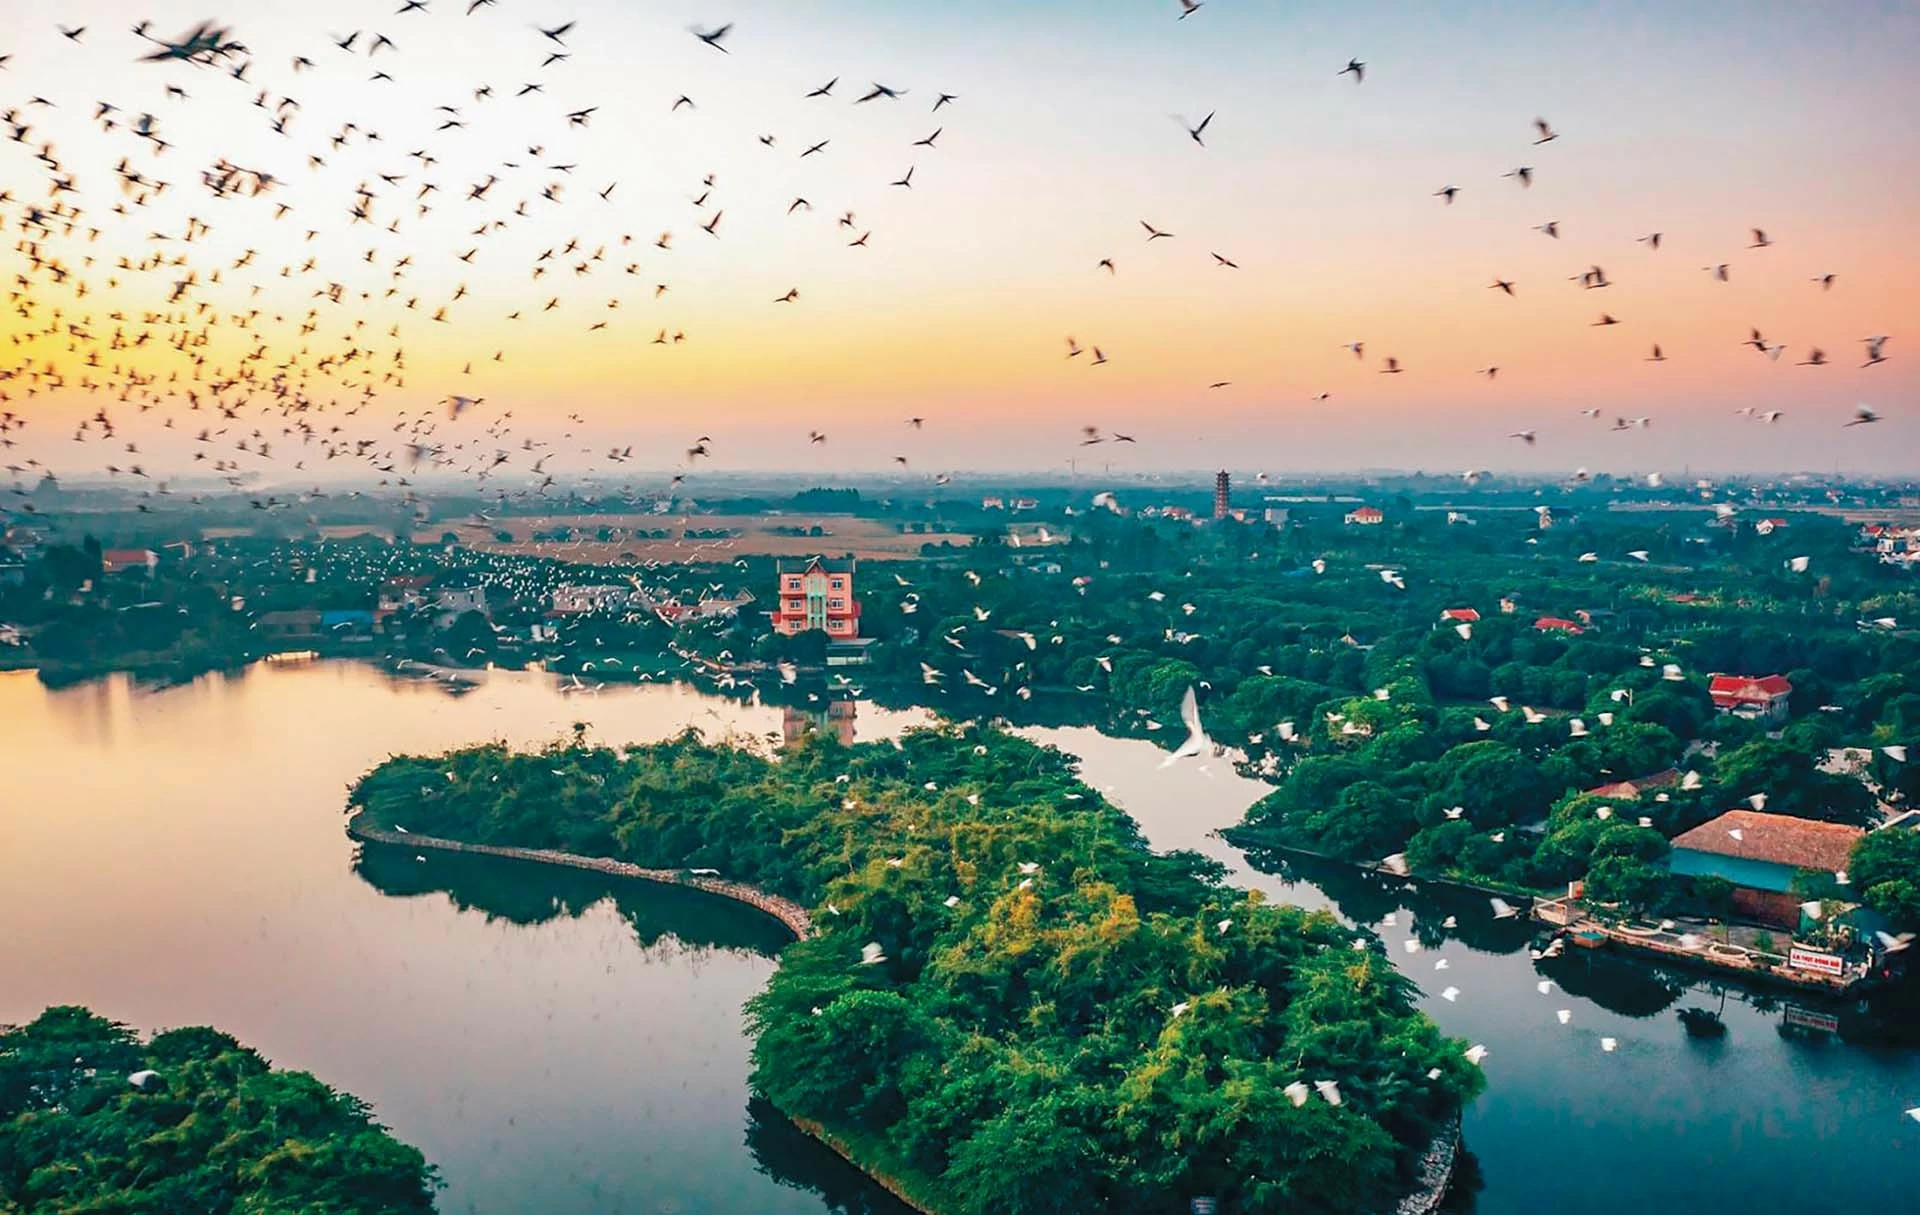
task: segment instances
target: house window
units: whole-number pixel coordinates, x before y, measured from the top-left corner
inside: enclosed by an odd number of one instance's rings
[[[828,605],[830,610],[844,610],[845,606],[845,600],[841,598],[829,598]]]

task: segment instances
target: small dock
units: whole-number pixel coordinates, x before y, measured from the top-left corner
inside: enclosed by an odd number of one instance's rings
[[[1836,959],[1833,970],[1795,964],[1795,955],[1831,957],[1821,952],[1795,948],[1794,954],[1785,956],[1710,939],[1704,927],[1696,934],[1651,924],[1609,923],[1590,915],[1579,901],[1564,896],[1535,902],[1530,915],[1537,922],[1562,928],[1570,946],[1589,948],[1611,947],[1685,965],[1742,976],[1752,980],[1836,996],[1848,995],[1871,975],[1871,967],[1865,962],[1841,962]]]

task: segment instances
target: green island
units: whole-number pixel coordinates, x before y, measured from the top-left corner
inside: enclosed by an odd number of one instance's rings
[[[168,1030],[143,1041],[130,1029],[77,1006],[52,1007],[28,1025],[0,1028],[0,1215],[153,1215],[183,1211],[201,1215],[391,1215],[433,1211],[438,1179],[419,1151],[393,1138],[363,1103],[304,1072],[279,1070],[228,1035],[203,1027]]]
[[[953,725],[853,747],[812,735],[770,759],[739,739],[712,743],[692,733],[624,751],[588,743],[583,728],[532,753],[486,744],[435,757],[393,757],[364,776],[349,793],[366,826],[422,836],[613,858],[641,866],[704,868],[812,907],[817,934],[787,946],[769,986],[748,1004],[755,1089],[923,1211],[947,1215],[1095,1210],[1184,1211],[1191,1197],[1213,1196],[1225,1210],[1388,1211],[1415,1184],[1422,1156],[1483,1086],[1480,1070],[1413,1005],[1415,990],[1374,941],[1335,920],[1223,886],[1218,865],[1193,853],[1153,854],[1127,816],[1077,779],[1069,756],[1002,733]]]

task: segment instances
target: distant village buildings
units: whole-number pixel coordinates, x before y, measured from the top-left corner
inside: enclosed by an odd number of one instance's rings
[[[397,576],[387,578],[382,582],[376,602],[376,620],[383,624],[387,618],[398,613],[412,611],[424,606],[426,591],[433,580],[428,576]]]
[[[1862,527],[1861,540],[1866,550],[1875,553],[1883,564],[1902,566],[1911,569],[1920,568],[1920,526],[1901,526],[1890,524],[1867,524]]]
[[[1345,515],[1345,523],[1350,526],[1378,526],[1383,524],[1385,520],[1384,512],[1374,506],[1361,506]]]
[[[635,589],[629,585],[604,584],[588,585],[563,584],[554,588],[551,596],[550,609],[556,615],[578,615],[625,610],[633,601]]]
[[[109,575],[127,572],[134,572],[150,575],[158,565],[159,556],[153,549],[107,549],[102,552],[102,572]]]
[[[490,618],[491,611],[485,586],[476,584],[451,583],[435,586],[434,606],[437,627],[444,628],[463,615],[473,611]]]

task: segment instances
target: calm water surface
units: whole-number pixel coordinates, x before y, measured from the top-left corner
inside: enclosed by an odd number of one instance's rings
[[[608,742],[657,739],[688,725],[778,735],[783,712],[661,686],[562,696],[543,675],[495,674],[465,696],[359,666],[334,663],[253,669],[156,692],[115,679],[49,692],[31,675],[0,675],[0,921],[0,1022],[26,1020],[49,1003],[82,1003],[143,1028],[208,1022],[361,1096],[444,1171],[446,1212],[888,1212],[899,1206],[748,1099],[740,1004],[765,983],[781,933],[745,908],[683,892],[475,859],[371,853],[359,862],[340,829],[344,786],[390,752],[430,750],[497,737],[523,744],[545,741],[584,719]],[[1165,767],[1151,745],[1074,728],[1022,731],[1082,757],[1084,776],[1135,815],[1156,848],[1194,847],[1229,864],[1235,881],[1375,927],[1446,1031],[1488,1044],[1489,1088],[1465,1122],[1479,1180],[1458,1201],[1483,1215],[1708,1209],[1800,1215],[1911,1195],[1920,1184],[1920,1126],[1900,1114],[1920,1101],[1920,1055],[1884,1010],[1813,1008],[1729,998],[1724,1040],[1689,1040],[1673,1014],[1681,1005],[1721,1003],[1693,977],[1583,957],[1538,964],[1527,958],[1525,924],[1493,921],[1483,898],[1434,888],[1406,891],[1334,866],[1266,872],[1213,836],[1262,792],[1220,764]],[[882,737],[921,719],[860,705],[859,736]]]
[[[371,855],[359,874],[341,825],[346,784],[391,752],[431,750],[498,737],[535,744],[587,719],[609,741],[661,738],[687,725],[779,732],[781,715],[661,686],[564,697],[542,675],[498,674],[464,697],[352,664],[266,667],[151,693],[114,678],[49,693],[30,675],[0,675],[0,924],[0,1023],[26,1020],[50,1003],[79,1003],[142,1028],[214,1023],[283,1065],[307,1069],[373,1103],[379,1117],[439,1165],[448,1184],[441,1210],[484,1214],[898,1211],[902,1208],[824,1150],[749,1109],[741,1004],[767,982],[783,933],[749,908],[681,891],[465,858]],[[873,711],[876,727],[900,728],[898,717]]]

